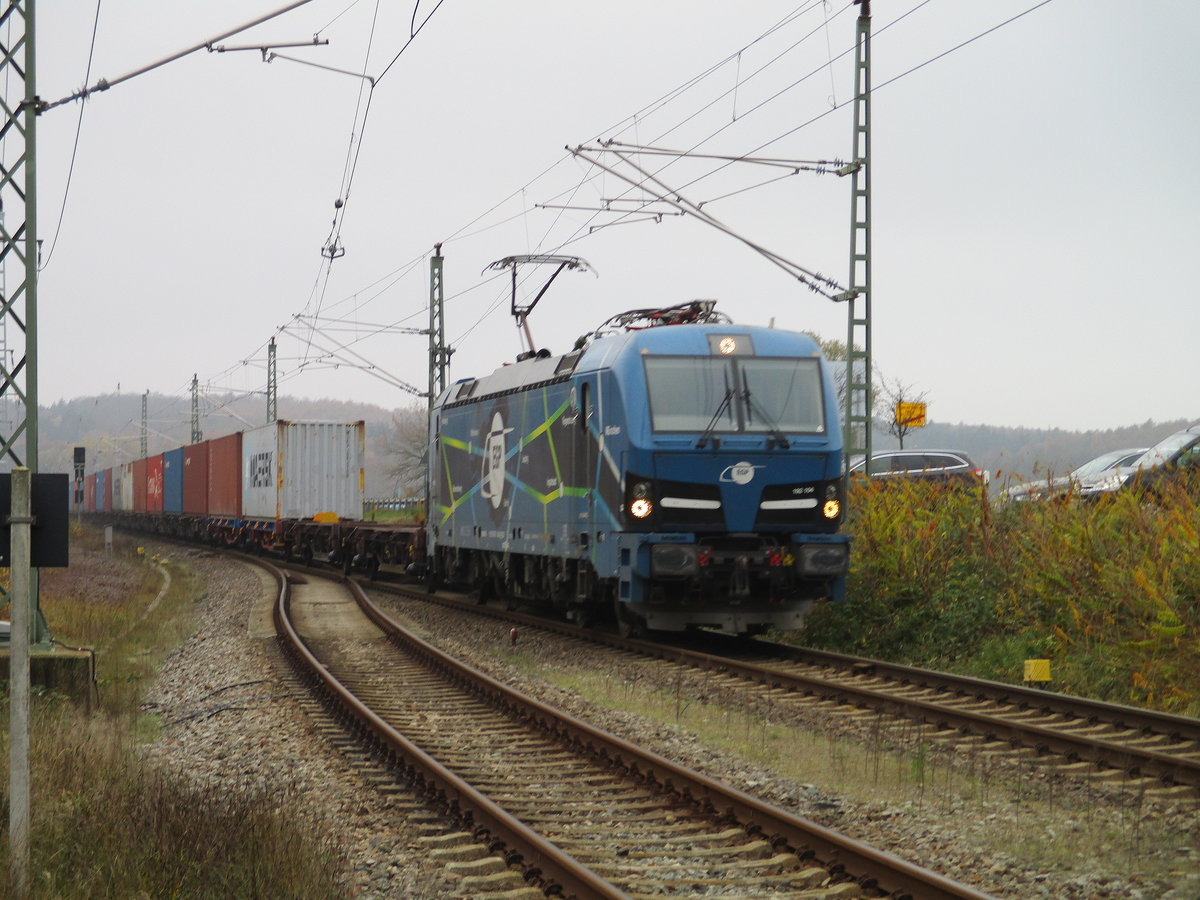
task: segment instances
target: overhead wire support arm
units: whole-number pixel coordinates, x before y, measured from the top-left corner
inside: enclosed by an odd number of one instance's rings
[[[41,106],[39,113],[79,99],[86,99],[90,94],[106,90],[116,85],[141,75],[200,50],[210,49],[214,43],[244,31],[305,5],[313,0],[296,0],[279,10],[264,15],[244,24],[177,52],[167,57],[113,79],[101,79],[90,88],[86,87],[64,98]]]
[[[630,155],[609,147],[592,147],[580,146],[575,148],[565,148],[572,154],[684,213],[695,217],[751,248],[772,263],[817,293],[831,300],[844,290],[836,281],[802,266],[778,254],[740,234],[703,209],[701,205],[688,200],[634,162]],[[589,155],[602,152],[612,153],[640,175],[640,179],[631,177]]]
[[[424,335],[428,333],[427,329],[391,324],[364,322],[359,320],[298,313],[293,315],[292,319],[310,327],[317,327],[317,323],[323,323],[325,331],[333,331],[338,326],[344,326],[344,330],[360,332],[364,329],[369,329],[376,334],[382,333],[410,335]]]
[[[331,338],[323,331],[314,327],[313,333],[331,341],[332,346],[328,347],[314,339],[313,334],[303,335],[295,335],[286,324],[280,330],[284,333],[292,334],[304,341],[309,347],[314,348],[330,361],[329,365],[336,367],[345,366],[363,371],[382,381],[417,397],[425,397],[425,393],[397,376],[382,369],[352,349],[348,343]]]
[[[220,53],[250,51],[259,51],[265,58],[268,52],[282,48],[299,48],[317,46],[325,46],[329,44],[329,39],[320,39],[315,36],[310,41],[281,42],[274,42],[259,44],[232,46],[226,46],[222,45],[214,46],[210,44],[206,48],[209,52]]]
[[[846,165],[845,160],[797,160],[781,158],[720,154],[701,153],[625,143],[614,140],[600,141],[602,149],[619,149],[640,154],[666,156],[678,158],[705,159],[718,161],[747,163],[791,169],[798,171],[811,171],[820,174],[846,174],[841,171]]]
[[[264,62],[270,63],[277,59],[288,61],[316,68],[365,80],[374,88],[376,83],[375,77],[366,74],[320,64],[311,61],[272,52],[268,55],[264,50]]]

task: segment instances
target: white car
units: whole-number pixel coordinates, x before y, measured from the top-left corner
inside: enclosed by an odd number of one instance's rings
[[[1073,492],[1079,498],[1114,490],[1121,485],[1121,480],[1113,480],[1125,469],[1133,465],[1146,452],[1146,448],[1128,448],[1103,454],[1083,464],[1064,476],[1023,483],[1007,488],[1001,499],[1017,501],[1061,498]]]

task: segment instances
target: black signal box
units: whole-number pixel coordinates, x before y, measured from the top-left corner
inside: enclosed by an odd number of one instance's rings
[[[31,479],[31,505],[34,522],[31,529],[31,565],[36,568],[69,566],[70,479],[66,473],[34,473]],[[11,528],[8,519],[11,514],[11,473],[0,473],[0,567],[11,567]]]

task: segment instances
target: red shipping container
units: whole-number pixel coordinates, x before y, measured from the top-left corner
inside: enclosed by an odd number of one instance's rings
[[[208,515],[215,517],[240,517],[242,506],[242,487],[241,474],[242,452],[242,435],[240,432],[224,437],[209,440],[209,454]]]
[[[154,513],[163,513],[163,487],[164,471],[162,454],[147,459],[146,489],[147,493],[147,511]]]
[[[112,468],[105,470],[104,489],[102,501],[102,505],[99,511],[111,511],[113,507],[113,477]]]
[[[208,516],[209,459],[209,442],[206,441],[184,447],[183,503],[182,512],[187,515]]]
[[[86,512],[96,512],[96,473],[85,476],[84,483],[84,491],[83,510]]]
[[[142,513],[147,512],[147,459],[137,459],[132,464],[132,511]]]

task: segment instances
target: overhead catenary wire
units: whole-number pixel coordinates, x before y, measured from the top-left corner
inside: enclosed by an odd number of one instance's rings
[[[466,223],[443,239],[443,243],[471,238],[487,232],[528,214],[530,207],[525,196],[533,186],[549,175],[557,171],[568,157],[562,156],[523,186]],[[1051,0],[1043,0],[1028,9],[928,59],[878,83],[872,90],[877,91],[960,49],[1018,19],[1048,4]],[[396,277],[394,281],[389,281],[389,275],[372,282],[372,291],[368,297],[362,289],[347,295],[338,303],[353,306],[357,309],[364,309],[374,300],[386,294],[400,279],[413,272],[420,261],[428,257],[424,254],[408,264],[411,268]],[[756,110],[767,108],[797,85],[826,69],[836,59],[842,58],[851,51],[845,50],[805,75],[767,97],[752,104],[737,114],[737,122],[741,123]],[[555,237],[555,231],[561,221],[561,216],[556,216],[533,249],[553,248],[560,249],[587,237],[586,224],[575,228],[565,239]],[[845,101],[809,117],[795,126],[780,132],[745,154],[750,155],[777,144],[781,141],[846,106]],[[703,76],[699,76],[659,99],[660,105],[653,108],[654,113],[659,114],[670,106],[670,100],[687,85],[698,81]],[[756,187],[752,186],[731,191],[727,191],[696,201],[701,205],[714,203]],[[876,37],[929,3],[925,0],[875,32]],[[573,183],[572,187],[555,195],[559,197],[576,195],[589,180],[586,176]],[[654,129],[668,134],[699,112],[689,109],[687,118],[664,124],[663,129]],[[514,214],[506,214],[493,221],[493,217],[515,199],[520,203],[521,210]],[[818,8],[819,4],[809,4],[794,11],[784,20],[794,23],[799,19],[801,13]],[[453,295],[455,299],[487,286],[487,281],[481,281]],[[329,273],[323,270],[319,279],[322,296],[329,288]],[[690,186],[717,173],[721,167],[714,167],[687,184]],[[489,305],[488,312],[481,318],[480,322],[495,312],[504,299],[500,297]],[[724,127],[720,129],[713,129],[697,146],[709,141],[723,131]],[[757,69],[743,62],[743,70],[749,79]],[[368,327],[363,330],[364,339],[376,336],[380,333]],[[388,72],[399,57],[398,53],[383,71]],[[463,333],[468,334],[478,327],[478,321]],[[646,117],[639,115],[636,120],[644,125]],[[417,8],[414,7],[413,21],[416,22]],[[632,119],[626,118],[624,122],[631,123],[628,127],[632,127]],[[744,79],[739,79],[738,84],[742,85],[746,83]],[[823,28],[822,28],[809,33],[819,34]],[[735,59],[737,54],[732,54],[727,59]],[[424,307],[412,316],[428,309]],[[359,147],[363,137],[359,134]],[[725,161],[723,165],[730,165],[731,161]],[[772,28],[782,27],[782,22]],[[429,16],[437,11],[436,6]],[[536,202],[531,208],[537,208]],[[735,124],[730,122],[725,127]],[[713,70],[719,67],[709,67]]]
[[[74,173],[81,134],[83,117],[87,102],[80,105],[73,142],[69,166],[54,234],[44,259],[39,262],[38,271],[45,270],[53,256],[61,232]],[[101,0],[97,0],[84,80],[85,85],[90,80],[100,16]]]
[[[648,112],[657,112],[712,74],[767,36],[787,24],[794,22],[805,13],[824,6],[819,3],[803,5],[778,22],[757,38],[738,51],[725,57],[722,61],[710,67],[644,107],[632,116],[626,117],[625,122],[633,122],[642,121]],[[472,231],[470,229],[516,197],[520,197],[527,193],[531,186],[556,168],[564,161],[562,157],[524,185],[488,210],[473,219],[453,234],[443,239],[443,244],[459,239],[479,234],[496,227],[505,222],[511,222],[528,214],[528,208],[524,208],[519,212],[509,216],[497,223],[490,224]],[[777,53],[766,63],[753,68],[734,88],[727,89],[715,100],[710,101],[699,109],[693,111],[661,132],[659,137],[668,135],[729,94],[739,85],[754,77],[788,53],[815,35],[824,32],[828,37],[827,26],[829,16],[827,15],[818,27],[809,29],[800,39],[791,42],[783,52]],[[826,62],[810,71],[736,116],[739,122],[755,112],[765,107],[799,85],[831,66],[833,62],[846,56],[852,51],[853,47],[848,47],[835,57],[831,52]],[[555,250],[561,249],[592,233],[595,220],[594,215],[578,227],[573,234],[549,247]],[[813,116],[797,127],[790,129],[756,148],[756,152],[811,124],[843,107],[845,103],[836,105],[817,116]],[[459,340],[473,332],[481,322],[485,320],[497,310],[503,302],[503,296],[498,294],[496,299],[476,321],[461,333]],[[924,0],[876,31],[877,35],[890,28],[927,4],[931,0]],[[547,228],[542,239],[535,245],[535,249],[546,249],[548,239],[561,215],[561,211]],[[714,202],[754,188],[752,186],[734,191],[727,191],[720,195],[700,201],[701,205]],[[734,123],[727,123],[720,128],[714,130],[702,140],[694,145],[700,147]],[[590,179],[586,176],[567,191],[555,196],[562,197],[564,193],[571,196],[578,192],[582,184]],[[716,168],[702,176],[687,183],[687,187],[719,170],[724,166]],[[853,4],[846,4],[840,8],[833,18],[845,12]],[[632,210],[625,217],[632,215]],[[964,46],[968,41],[958,46]],[[727,161],[724,165],[732,164]]]

